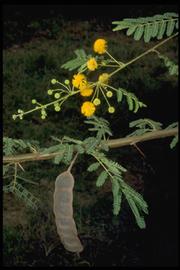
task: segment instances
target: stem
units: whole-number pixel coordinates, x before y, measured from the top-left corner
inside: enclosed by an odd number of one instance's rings
[[[119,148],[124,146],[128,146],[138,142],[141,142],[150,140],[163,138],[167,137],[176,136],[178,133],[178,128],[173,128],[171,129],[158,130],[150,132],[149,132],[145,134],[136,136],[122,138],[116,139],[112,139],[106,142],[110,149],[111,148]],[[44,160],[53,159],[55,156],[60,154],[60,152],[53,153],[47,154],[42,154],[37,152],[37,153],[24,154],[13,156],[4,156],[3,158],[3,162],[4,164],[9,163],[23,162],[30,161],[37,161]]]
[[[106,50],[106,54],[108,54],[108,55],[112,60],[118,64],[118,66],[121,66],[117,60]]]
[[[70,166],[69,166],[67,171],[70,172],[72,168],[72,167],[76,160],[78,155],[78,153],[76,153],[72,161],[71,162]]]
[[[118,72],[122,69],[123,69],[134,62],[138,60],[147,54],[151,52],[155,49],[162,45],[171,39],[178,35],[178,31],[177,33],[171,36],[159,43],[153,47],[149,49],[143,53],[131,60],[125,64],[123,65],[125,66],[120,67],[109,75],[109,76],[113,76],[114,74]]]

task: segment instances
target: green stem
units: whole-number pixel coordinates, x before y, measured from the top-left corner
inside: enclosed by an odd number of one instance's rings
[[[133,63],[146,55],[151,52],[155,49],[159,47],[171,39],[178,35],[178,31],[177,33],[171,36],[159,43],[153,47],[149,49],[143,53],[131,60],[125,64],[123,65],[125,66],[120,67],[116,70],[110,74],[109,75],[109,76],[113,76],[115,74],[129,65]]]

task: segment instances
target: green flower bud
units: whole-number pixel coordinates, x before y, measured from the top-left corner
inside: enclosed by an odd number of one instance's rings
[[[48,95],[52,95],[53,93],[54,92],[50,89],[47,91]]]
[[[57,99],[60,98],[60,94],[59,93],[55,93],[54,97]]]
[[[66,85],[69,85],[70,81],[66,79],[64,82]]]
[[[56,79],[52,79],[51,82],[52,84],[56,84],[57,82],[57,80]]]
[[[36,99],[32,99],[32,104],[35,104],[37,102]]]
[[[110,113],[114,113],[115,112],[115,108],[112,106],[111,105],[108,109],[109,114]]]
[[[108,91],[106,94],[106,96],[110,98],[110,97],[114,96],[113,95],[112,91]]]
[[[95,106],[101,105],[100,104],[101,102],[99,98],[95,98],[93,102]]]
[[[60,106],[55,106],[55,111],[58,111],[56,112],[60,111],[61,107],[60,109]]]

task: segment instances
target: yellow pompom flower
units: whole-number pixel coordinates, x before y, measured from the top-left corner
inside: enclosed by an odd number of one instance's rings
[[[83,84],[85,85],[80,85],[80,95],[86,97],[91,96],[93,92],[93,88],[89,85],[87,84]]]
[[[106,40],[102,39],[97,39],[94,43],[93,48],[96,53],[100,54],[104,54],[105,53],[107,48],[107,44]]]
[[[80,86],[81,85],[85,83],[86,83],[86,78],[84,74],[78,73],[79,74],[75,74],[73,77],[72,83],[74,87],[79,88]]]
[[[108,73],[104,73],[100,75],[98,79],[99,82],[102,83],[107,83],[109,78],[109,74]]]
[[[93,103],[88,101],[87,101],[83,103],[81,107],[81,113],[87,117],[89,117],[93,115],[96,109]]]
[[[97,69],[98,65],[95,58],[91,57],[93,58],[90,58],[87,62],[87,66],[90,71],[95,71],[93,70]]]

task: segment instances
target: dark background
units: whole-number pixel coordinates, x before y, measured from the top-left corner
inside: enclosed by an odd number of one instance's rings
[[[142,232],[125,233],[121,235],[119,241],[125,241],[125,246],[133,250],[135,243],[140,246],[139,251],[141,259],[141,266],[178,266],[178,238],[179,234],[178,229],[179,224],[178,217],[178,159],[177,148],[171,151],[168,145],[171,139],[167,138],[161,140],[143,143],[141,145],[147,156],[148,162],[155,171],[155,174],[149,173],[145,186],[146,190],[146,197],[148,201],[150,209],[150,214],[146,220],[147,224],[147,228]],[[177,5],[164,5],[96,5],[9,5],[4,5],[3,10],[3,20],[5,24],[8,21],[15,21],[25,29],[26,25],[33,20],[38,20],[50,18],[52,19],[61,15],[64,21],[85,21],[95,19],[97,24],[101,23],[104,30],[111,25],[112,20],[118,20],[129,17],[150,16],[160,13],[169,12],[177,12]],[[158,120],[166,125],[177,120],[178,109],[178,94],[176,86],[172,91],[170,83],[164,82],[156,93],[149,97],[146,93],[149,103],[149,108],[143,116]],[[112,250],[109,250],[99,258],[99,265],[109,260],[110,256],[118,258],[120,250],[116,242],[117,246],[112,246]],[[26,42],[32,38],[23,30],[25,34],[19,33],[20,39],[15,42],[4,38],[4,48],[10,48],[14,44]],[[10,26],[5,25],[4,31],[8,30]],[[114,125],[114,128],[118,130],[119,127]],[[162,96],[162,91],[166,94]]]

